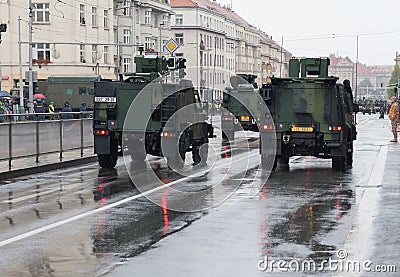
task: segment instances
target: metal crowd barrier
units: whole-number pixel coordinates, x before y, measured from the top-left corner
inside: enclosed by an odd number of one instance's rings
[[[87,112],[64,112],[49,114],[51,113],[17,114],[0,114],[0,161],[4,161],[8,160],[9,169],[11,169],[13,160],[31,157],[36,157],[36,163],[39,163],[39,157],[50,154],[59,153],[59,158],[62,162],[64,152],[75,150],[80,150],[80,157],[83,157],[83,149],[93,147],[92,122],[92,111]]]

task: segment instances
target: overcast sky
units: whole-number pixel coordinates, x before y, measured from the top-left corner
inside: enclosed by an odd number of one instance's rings
[[[359,37],[358,42],[359,62],[369,65],[394,65],[396,51],[400,52],[400,0],[301,0],[217,0],[221,5],[233,3],[233,10],[253,25],[264,31],[280,44],[283,36],[284,47],[295,56],[328,56],[331,52],[343,57],[347,56],[354,62],[356,61],[357,43],[356,37]]]

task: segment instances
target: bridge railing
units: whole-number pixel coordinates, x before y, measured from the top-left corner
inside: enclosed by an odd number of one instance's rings
[[[80,150],[80,157],[83,157],[83,153],[85,148],[93,147],[92,120],[92,111],[88,112],[64,112],[51,114],[47,113],[21,114],[0,114],[0,161],[8,161],[9,170],[11,170],[13,160],[31,157],[35,157],[36,163],[39,163],[41,156],[57,153],[59,154],[59,160],[62,161],[64,152],[75,150]]]

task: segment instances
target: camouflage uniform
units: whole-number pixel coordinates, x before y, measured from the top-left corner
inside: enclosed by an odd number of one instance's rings
[[[398,100],[394,96],[390,99],[392,100],[392,104],[389,113],[389,117],[391,121],[392,128],[392,132],[394,137],[391,141],[392,142],[397,142],[397,128],[398,122],[399,110],[398,103],[395,101]]]

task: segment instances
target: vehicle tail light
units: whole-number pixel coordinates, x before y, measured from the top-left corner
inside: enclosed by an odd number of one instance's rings
[[[109,131],[107,130],[99,130],[97,129],[93,131],[94,136],[95,135],[99,135],[104,136],[109,135]]]

